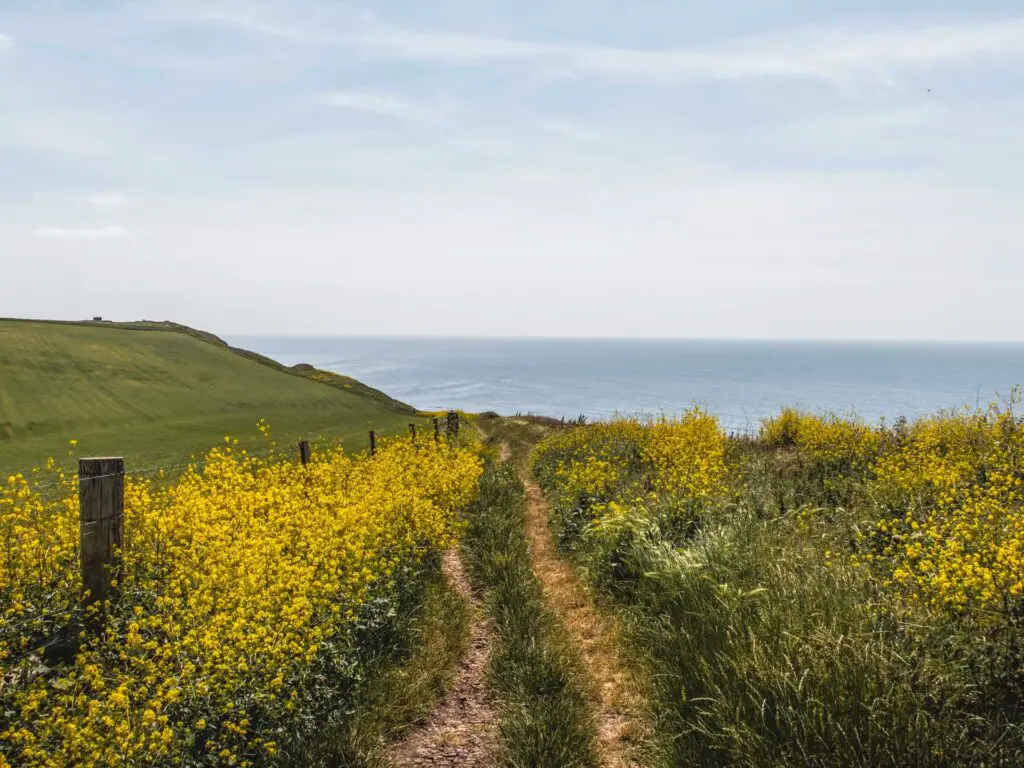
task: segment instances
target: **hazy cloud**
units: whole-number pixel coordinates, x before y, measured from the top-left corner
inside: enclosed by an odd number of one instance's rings
[[[125,199],[122,195],[115,193],[94,193],[87,195],[83,198],[84,202],[88,203],[92,205],[108,207],[117,206],[124,203]]]
[[[584,73],[635,79],[673,82],[751,77],[802,77],[835,80],[860,77],[877,77],[894,68],[940,64],[985,56],[1024,55],[1024,17],[1002,21],[877,29],[824,28],[728,40],[713,46],[664,50],[644,50],[586,45],[563,45],[509,40],[501,38],[418,31],[380,24],[348,38],[352,43],[403,58],[469,64],[518,60],[556,66]]]
[[[0,33],[0,51],[3,51],[12,48],[14,44],[13,38],[8,35]]]
[[[0,235],[0,254],[16,254],[4,277],[24,287],[4,298],[8,315],[90,316],[98,294],[78,289],[98,277],[83,251],[101,251],[115,266],[116,284],[103,276],[106,312],[131,317],[161,315],[226,332],[937,338],[1024,338],[1024,305],[1011,294],[1023,282],[1024,124],[1024,10],[999,11],[953,0],[895,4],[757,0],[758,13],[735,16],[716,3],[509,3],[339,3],[334,0],[217,0],[220,17],[205,16],[208,0],[156,3],[65,3],[59,15],[38,3],[6,3],[0,25],[17,43],[0,61]],[[432,289],[440,274],[467,303],[438,302]],[[382,313],[380,285],[394,299]],[[303,297],[304,313],[282,297]]]
[[[413,122],[430,122],[438,118],[437,110],[393,94],[367,92],[335,91],[323,95],[324,102],[333,106]]]
[[[587,142],[595,142],[604,140],[606,137],[600,133],[575,122],[562,120],[545,120],[541,122],[543,128],[551,132],[570,139]]]
[[[716,44],[672,49],[646,49],[522,40],[501,37],[409,28],[368,17],[346,18],[339,29],[266,20],[238,14],[217,13],[204,18],[303,44],[319,46],[350,46],[378,56],[404,60],[427,61],[459,66],[482,66],[490,64],[516,64],[618,78],[660,82],[680,82],[758,77],[800,77],[834,81],[859,78],[884,79],[894,70],[911,67],[933,66],[985,57],[1024,56],[1024,17],[937,25],[870,27],[825,26],[722,40]]]
[[[89,240],[116,239],[124,236],[128,233],[125,228],[117,226],[106,226],[97,228],[80,228],[72,229],[52,227],[45,227],[34,230],[33,234],[37,237],[46,239]]]

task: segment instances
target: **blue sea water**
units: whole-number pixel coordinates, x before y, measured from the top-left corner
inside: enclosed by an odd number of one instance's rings
[[[783,406],[794,405],[821,412],[856,413],[868,420],[911,416],[964,405],[984,405],[1024,383],[1024,343],[906,343],[672,340],[578,340],[310,337],[230,337],[230,343],[260,352],[289,365],[302,362],[355,377],[421,409],[458,408],[473,412],[492,410],[505,414],[524,412],[556,416],[601,418],[616,414],[673,414],[696,403],[707,408],[732,429],[750,429]]]

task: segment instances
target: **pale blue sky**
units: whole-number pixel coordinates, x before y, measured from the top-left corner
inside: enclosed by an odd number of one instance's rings
[[[330,0],[74,2],[0,0],[0,316],[170,318],[224,333],[393,333],[486,335],[1024,339],[1024,9],[1019,2],[768,0],[677,2],[662,0],[347,3]]]

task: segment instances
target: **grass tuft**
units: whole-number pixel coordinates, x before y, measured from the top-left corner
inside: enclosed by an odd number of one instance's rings
[[[583,768],[597,764],[594,748],[595,724],[577,659],[566,644],[561,626],[545,605],[540,585],[531,568],[529,550],[524,534],[526,497],[522,485],[511,464],[490,462],[481,481],[481,497],[468,508],[464,547],[471,576],[484,593],[487,610],[495,631],[495,645],[489,669],[489,683],[499,704],[501,745],[497,763],[512,768]]]
[[[394,631],[387,636],[381,635],[376,642],[367,642],[358,663],[365,671],[365,683],[353,706],[337,713],[328,722],[316,724],[317,738],[305,738],[292,760],[294,765],[357,768],[384,768],[389,765],[385,756],[385,747],[405,730],[427,718],[453,676],[458,662],[465,652],[469,635],[469,606],[435,570],[417,598],[402,609],[394,622]]]

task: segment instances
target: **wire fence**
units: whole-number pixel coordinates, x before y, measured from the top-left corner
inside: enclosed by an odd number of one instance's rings
[[[12,477],[22,477],[27,484],[29,491],[41,501],[52,502],[76,492],[82,482],[93,482],[114,476],[125,477],[135,481],[147,480],[157,484],[173,482],[188,471],[203,472],[212,452],[229,448],[233,454],[266,463],[303,461],[302,444],[308,445],[309,456],[346,447],[346,441],[342,436],[309,432],[286,442],[271,438],[261,439],[261,443],[226,441],[212,446],[206,451],[189,451],[159,463],[144,461],[136,464],[132,461],[130,451],[105,451],[109,455],[124,458],[124,472],[79,477],[79,456],[67,455],[60,460],[52,459],[50,464],[21,470],[8,470],[0,474],[0,487]],[[395,432],[378,434],[373,430],[367,430],[368,439],[361,450],[353,450],[352,455],[374,451],[377,445],[383,445],[393,439],[404,439],[411,435],[414,439],[429,440],[440,439],[458,431],[457,420],[434,417],[435,424],[410,422],[408,432]]]
[[[202,473],[217,451],[217,446],[207,454],[188,453],[166,463],[133,465],[122,457],[79,458],[76,473],[53,466],[44,471],[36,470],[8,479],[6,487],[0,487],[0,537],[19,537],[18,528],[34,527],[48,542],[66,534],[68,524],[74,525],[76,514],[79,534],[75,552],[80,564],[83,600],[90,604],[103,601],[116,592],[125,544],[134,536],[132,514],[126,515],[126,480],[173,480],[190,471]],[[219,451],[235,460],[254,461],[253,470],[278,462],[304,466],[311,461],[313,443],[325,454],[341,445],[341,440],[320,437],[316,441],[304,440],[283,444],[270,440],[256,450],[227,439]],[[395,440],[409,440],[418,445],[441,443],[441,436],[458,438],[460,416],[452,411],[445,420],[433,419],[433,441],[426,433],[418,438],[416,422],[410,422],[407,435],[381,435],[381,446]],[[377,449],[376,433],[369,430],[369,455],[361,454],[372,462]]]
[[[230,448],[235,455],[244,456],[262,463],[302,461],[300,444],[305,442],[313,455],[346,446],[346,442],[341,436],[307,433],[307,436],[284,442],[269,438],[259,444],[224,442],[205,452],[188,451],[162,462],[153,463],[148,461],[134,463],[129,452],[108,452],[125,458],[124,472],[115,474],[136,481],[149,481],[157,485],[173,482],[189,471],[204,472],[211,450]],[[107,474],[78,477],[78,456],[68,456],[48,469],[41,467],[19,471],[10,471],[0,474],[0,485],[11,475],[22,475],[31,493],[44,503],[52,503],[75,493],[83,482],[96,482],[114,475]],[[415,437],[420,440],[439,439],[457,431],[458,417],[435,417],[435,424],[410,422],[410,429],[415,425]],[[761,427],[748,421],[744,424],[723,424],[722,429],[732,439],[756,439]],[[563,418],[542,417],[527,413],[518,413],[512,418],[534,418],[565,427],[594,423],[585,417]],[[367,430],[369,438],[361,452],[373,451],[377,443],[383,444],[398,436],[405,437],[410,433],[377,435],[371,430]]]

